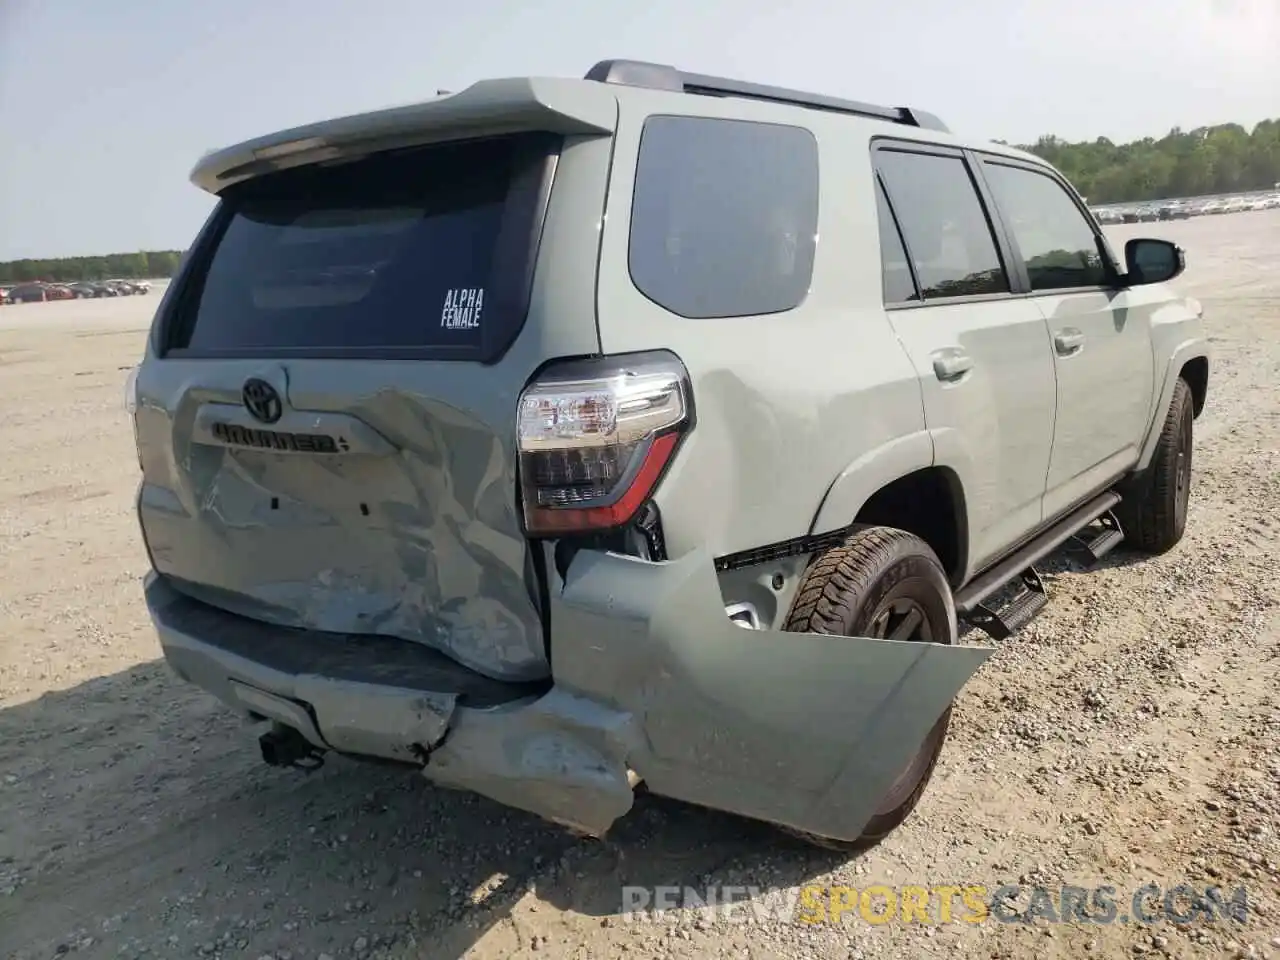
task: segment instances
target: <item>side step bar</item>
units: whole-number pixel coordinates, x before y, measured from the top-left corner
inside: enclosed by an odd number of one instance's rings
[[[1113,548],[1124,538],[1112,512],[1121,499],[1119,494],[1110,491],[1095,498],[1063,518],[957,592],[955,602],[959,617],[989,634],[993,639],[1003,640],[1027,623],[1046,606],[1048,599],[1044,584],[1033,565],[1075,536],[1087,526],[1105,515],[1106,530],[1088,542],[1090,551],[1097,558]],[[1021,578],[1023,588],[1014,599],[997,612],[983,602],[1016,578]]]
[[[1114,512],[1109,511],[1097,518],[1102,528],[1091,536],[1086,536],[1083,529],[1072,538],[1089,557],[1090,562],[1096,562],[1109,553],[1124,541],[1125,535]]]

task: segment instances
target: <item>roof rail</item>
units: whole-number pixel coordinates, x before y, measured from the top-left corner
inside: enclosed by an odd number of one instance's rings
[[[683,72],[672,66],[633,60],[615,59],[597,62],[584,76],[587,80],[708,96],[733,97],[775,102],[815,109],[861,116],[943,132],[950,132],[945,124],[933,114],[907,107],[886,107],[811,93],[712,76]]]

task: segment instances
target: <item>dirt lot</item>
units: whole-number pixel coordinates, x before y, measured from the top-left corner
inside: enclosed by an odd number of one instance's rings
[[[436,790],[414,775],[334,761],[310,777],[260,765],[254,731],[166,672],[139,598],[146,563],[131,510],[137,467],[120,389],[158,297],[0,308],[0,539],[0,956],[332,958],[397,957],[1057,957],[1150,955],[1280,957],[1280,218],[1279,211],[1116,229],[1116,238],[1153,231],[1184,243],[1192,265],[1181,285],[1203,301],[1217,350],[1207,413],[1197,424],[1195,483],[1187,540],[1158,560],[1113,555],[1088,574],[1064,556],[1049,565],[1054,602],[1040,620],[1004,645],[963,694],[941,769],[915,817],[877,851],[848,862],[781,840],[768,827],[649,799],[605,842],[581,840],[478,798]],[[767,922],[748,925],[679,910],[654,923],[621,917],[622,885],[755,885],[781,897],[803,884],[1112,884],[1122,905],[1142,883],[1247,886],[1248,921],[1189,924],[869,924],[854,911],[839,925]]]

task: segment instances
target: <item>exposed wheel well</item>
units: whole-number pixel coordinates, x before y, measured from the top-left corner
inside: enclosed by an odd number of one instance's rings
[[[1194,413],[1196,417],[1200,415],[1205,405],[1207,394],[1208,368],[1208,359],[1203,357],[1198,357],[1188,360],[1182,367],[1179,376],[1187,382],[1192,392]]]
[[[958,585],[964,574],[968,549],[963,496],[958,477],[946,468],[930,467],[905,475],[882,488],[869,498],[858,513],[855,522],[893,527],[912,533],[924,540],[936,553],[953,585]]]

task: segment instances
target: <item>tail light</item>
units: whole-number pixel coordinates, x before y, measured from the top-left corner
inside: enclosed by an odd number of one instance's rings
[[[124,392],[124,403],[125,411],[131,416],[135,415],[138,404],[138,391],[137,386],[138,366],[130,368],[125,379]]]
[[[137,421],[137,412],[139,403],[138,382],[137,384],[139,367],[134,365],[129,371],[125,379],[124,392],[124,406],[131,423],[139,466],[142,470],[142,460]]]
[[[687,372],[677,358],[665,352],[566,363],[547,369],[520,396],[518,419],[521,494],[526,530],[533,536],[609,530],[627,524],[652,494],[692,421],[692,401]]]

